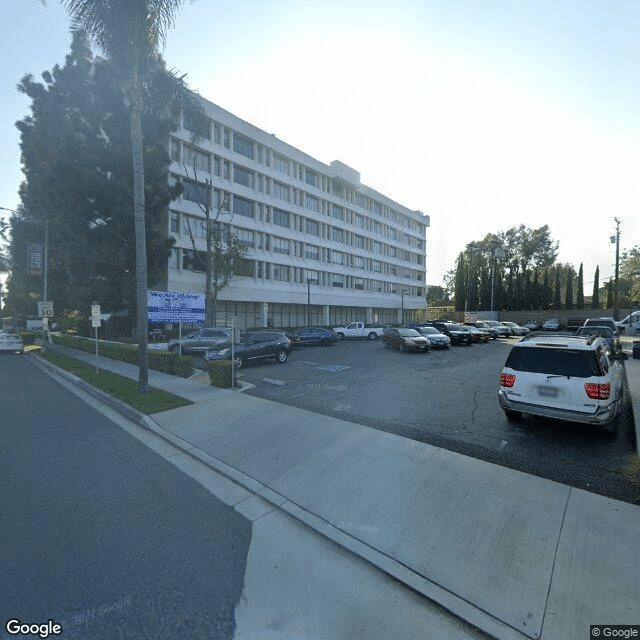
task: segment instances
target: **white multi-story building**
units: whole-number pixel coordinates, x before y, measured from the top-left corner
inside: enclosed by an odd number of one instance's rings
[[[211,218],[217,218],[222,231],[233,230],[247,249],[246,259],[231,284],[219,293],[216,322],[226,325],[235,314],[241,328],[265,326],[339,325],[354,320],[390,323],[413,320],[419,310],[425,310],[425,276],[427,215],[408,209],[361,183],[359,173],[337,160],[326,165],[206,100],[204,104],[210,123],[208,135],[193,145],[188,123],[170,139],[170,179],[183,181],[184,193],[169,206],[168,231],[176,242],[168,267],[166,286],[168,291],[203,293],[206,278],[193,252],[206,249],[206,229],[204,213],[198,202],[203,193],[212,193]]]

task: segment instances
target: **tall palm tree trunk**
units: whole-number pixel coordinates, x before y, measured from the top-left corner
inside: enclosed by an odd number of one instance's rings
[[[134,70],[131,86],[131,118],[130,122],[132,146],[134,219],[136,254],[136,298],[137,320],[136,325],[139,360],[139,394],[146,394],[148,390],[148,317],[147,288],[147,265],[146,244],[144,174],[142,123],[141,125],[142,98],[137,74]]]

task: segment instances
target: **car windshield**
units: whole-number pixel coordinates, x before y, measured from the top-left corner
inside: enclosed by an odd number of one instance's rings
[[[585,378],[600,375],[595,354],[591,351],[573,349],[541,348],[514,348],[509,355],[505,366],[514,370],[543,374]]]
[[[420,336],[419,332],[413,329],[399,329],[399,335],[403,336],[404,337],[409,337]]]
[[[435,334],[439,333],[438,330],[432,327],[421,327],[420,332],[424,334]]]

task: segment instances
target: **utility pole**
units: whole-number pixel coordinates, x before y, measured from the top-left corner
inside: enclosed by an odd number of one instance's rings
[[[619,272],[619,255],[620,233],[620,222],[618,218],[614,218],[616,225],[616,232],[615,236],[611,236],[611,243],[615,242],[616,246],[615,276],[614,285],[613,310],[613,316],[614,320],[617,320],[618,294]]]

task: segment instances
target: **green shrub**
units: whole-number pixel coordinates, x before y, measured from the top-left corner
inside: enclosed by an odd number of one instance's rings
[[[33,344],[35,343],[36,333],[32,332],[20,332],[19,335],[21,336],[24,345],[28,345]]]
[[[148,358],[149,368],[169,374],[186,378],[191,375],[193,368],[191,356],[180,356],[176,353],[157,351],[148,351]],[[124,344],[100,341],[99,346],[99,355],[138,365],[138,351],[137,347]],[[93,353],[95,352],[95,341],[87,338],[66,335],[68,336],[52,336],[53,343]]]
[[[210,380],[212,385],[222,388],[228,388],[232,387],[232,371],[231,362],[226,360],[221,360],[208,363],[207,368]]]

